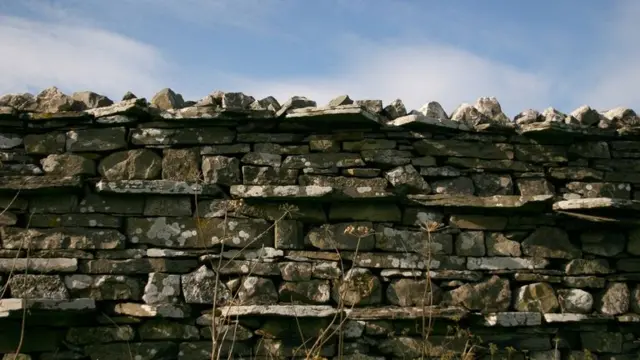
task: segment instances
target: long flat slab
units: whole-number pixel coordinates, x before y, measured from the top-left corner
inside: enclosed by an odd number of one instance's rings
[[[332,123],[339,125],[345,123],[351,124],[358,123],[363,123],[367,124],[374,123],[381,124],[381,118],[376,114],[370,112],[358,105],[342,105],[340,106],[309,107],[305,108],[288,110],[286,114],[281,120],[285,122],[300,121],[317,123],[321,124]]]
[[[408,202],[430,207],[460,208],[503,209],[514,209],[530,211],[539,210],[543,210],[551,206],[553,195],[539,195],[529,196],[507,195],[497,195],[488,197],[466,196],[436,195],[407,195]]]
[[[184,181],[162,180],[126,180],[108,181],[100,180],[95,187],[97,192],[108,193],[135,194],[149,194],[172,195],[195,195],[214,196],[221,193],[221,189],[215,184],[200,183]]]
[[[12,317],[12,315],[21,316],[25,310],[31,312],[53,312],[57,313],[62,312],[83,312],[92,311],[96,309],[95,300],[88,298],[83,298],[68,300],[36,299],[6,298],[8,299],[0,299],[0,318]]]

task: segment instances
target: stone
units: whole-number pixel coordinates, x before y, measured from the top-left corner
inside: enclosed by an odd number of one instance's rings
[[[345,105],[349,105],[353,104],[353,100],[347,95],[341,95],[334,98],[329,101],[328,106],[332,107]]]
[[[552,258],[569,259],[581,257],[581,251],[574,246],[570,241],[567,233],[562,229],[553,227],[543,226],[538,228],[525,239],[521,244],[523,254],[534,257]]]
[[[486,174],[475,174],[471,176],[477,195],[480,196],[507,195],[513,195],[513,183],[511,177],[508,175]],[[540,195],[539,193],[534,195]]]
[[[74,176],[78,175],[95,176],[96,172],[96,166],[94,161],[82,156],[71,154],[52,154],[41,160],[40,161],[42,168],[47,174],[51,175]]]
[[[303,223],[295,220],[289,220],[283,219],[275,222],[274,233],[274,247],[277,249],[284,249],[291,250],[304,248],[303,231]]]
[[[232,185],[230,188],[231,195],[240,198],[248,199],[252,198],[273,199],[283,199],[292,198],[305,199],[322,198],[332,194],[334,190],[332,187],[320,186],[272,185]]]
[[[131,140],[132,144],[137,145],[160,147],[164,148],[173,145],[212,145],[231,144],[236,137],[236,132],[226,128],[204,127],[199,128],[139,128],[131,129]]]
[[[260,219],[248,219],[236,218],[227,220],[218,218],[210,218],[198,223],[192,218],[175,218],[160,217],[156,218],[127,218],[126,231],[131,242],[152,245],[160,247],[193,248],[207,248],[224,243],[229,247],[250,248],[259,248],[263,246],[273,246],[273,234],[267,221]]]
[[[567,151],[564,147],[552,145],[530,144],[522,144],[514,146],[515,159],[517,160],[536,163],[555,162],[568,162]]]
[[[501,231],[506,228],[508,219],[506,217],[464,214],[452,215],[449,220],[450,225],[454,226],[461,229],[476,230],[488,230]]]
[[[290,145],[271,143],[257,143],[253,145],[253,147],[255,152],[261,153],[265,153],[283,155],[297,155],[308,154],[310,151],[309,145]],[[250,150],[247,144],[247,150],[241,152],[244,153],[249,152]],[[238,145],[244,145],[243,143]]]
[[[363,139],[356,141],[344,141],[342,144],[342,150],[349,152],[358,152],[370,150],[376,150],[395,149],[397,145],[397,141],[393,140],[385,139]]]
[[[500,124],[508,124],[512,122],[502,111],[501,106],[498,101],[495,97],[479,97],[473,107],[481,114],[487,117],[489,121],[494,122]],[[453,114],[452,117],[453,120]]]
[[[191,198],[184,196],[168,196],[156,195],[158,196],[151,195],[146,198],[143,213],[144,216],[170,216],[174,217],[183,216],[188,216],[192,215],[191,202]]]
[[[597,142],[580,142],[572,143],[568,150],[569,154],[576,155],[580,157],[594,159],[610,159],[611,156],[608,143],[603,141]]]
[[[199,331],[196,326],[178,323],[164,319],[153,319],[143,323],[138,329],[139,336],[146,341],[151,340],[197,340],[201,337]]]
[[[399,279],[390,283],[386,291],[386,298],[391,304],[399,306],[429,306],[438,305],[442,297],[442,292],[438,286],[425,279],[421,280],[407,279]]]
[[[499,256],[520,257],[522,253],[521,254],[521,249],[520,242],[512,239],[506,234],[502,233],[491,232],[485,234],[485,242],[488,256]]]
[[[68,111],[81,111],[85,109],[85,104],[65,94],[56,87],[52,86],[40,92],[35,98],[35,103],[28,108],[23,109],[26,110],[30,110],[43,113],[54,113]]]
[[[197,267],[197,261],[189,259],[175,259],[153,258],[135,258],[131,259],[120,260],[102,259],[86,260],[80,264],[79,269],[81,273],[92,274],[106,274],[117,275],[121,274],[134,275],[146,275],[152,272],[187,273]]]
[[[381,149],[377,150],[365,150],[361,151],[362,159],[368,164],[372,166],[389,167],[406,165],[410,163],[412,155],[410,151],[390,149]]]
[[[447,120],[449,117],[443,108],[438,102],[434,101],[430,101],[422,106],[418,111],[420,113],[427,117],[436,119],[440,120],[443,119]]]
[[[204,181],[228,186],[242,183],[240,165],[240,161],[236,158],[221,156],[203,156],[202,161],[202,172],[204,177]]]
[[[200,180],[200,158],[196,149],[163,149],[162,164],[162,179],[181,181],[196,181]]]
[[[566,184],[566,188],[570,191],[578,194],[586,198],[599,198],[604,197],[618,199],[630,199],[631,195],[630,191],[632,187],[628,184],[603,183],[587,182],[571,182]]]
[[[331,153],[335,153],[339,152],[341,147],[340,142],[335,140],[329,139],[309,139],[309,145],[310,151],[315,152]]]
[[[583,252],[600,256],[613,257],[625,251],[626,241],[624,234],[620,233],[598,232],[587,232],[580,235],[580,240],[582,244],[582,248]]]
[[[634,255],[640,255],[640,228],[636,228],[631,230],[628,232],[628,241],[626,249],[629,254]]]
[[[116,230],[110,229],[63,228],[43,229],[24,229],[8,227],[0,229],[2,237],[2,244],[5,249],[19,249],[23,248],[38,249],[117,249],[124,248],[125,236]]]
[[[91,298],[97,301],[103,301],[130,300],[134,301],[142,299],[142,282],[137,278],[120,275],[96,275],[96,276],[81,274],[73,274],[64,277],[64,283],[73,298]]]
[[[149,274],[148,280],[144,290],[144,294],[141,299],[148,304],[177,303],[181,294],[180,275],[168,274],[154,272]]]
[[[222,304],[231,299],[231,293],[225,285],[220,282],[216,273],[208,269],[203,265],[193,272],[187,274],[181,275],[181,280],[182,292],[186,303],[217,305]],[[215,299],[216,304],[213,303]]]
[[[407,165],[403,166],[399,166],[384,173],[385,177],[396,190],[401,193],[428,193],[432,190],[429,185],[412,165]]]
[[[394,119],[407,115],[407,111],[405,106],[401,100],[400,99],[396,99],[393,101],[383,109],[383,113],[390,119]]]
[[[282,164],[283,168],[303,169],[309,167],[321,169],[339,168],[362,167],[366,165],[365,163],[359,154],[347,153],[310,153],[312,154],[296,155],[290,155],[285,158]]]
[[[24,137],[24,144],[26,154],[43,155],[47,155],[61,153],[65,151],[66,137],[65,133],[59,133],[49,132],[51,133],[39,134],[29,134]]]
[[[434,181],[431,183],[434,193],[437,194],[455,195],[462,196],[470,196],[474,195],[475,191],[475,187],[473,182],[470,178],[466,177],[456,177],[458,178]]]
[[[456,238],[455,247],[457,255],[462,256],[483,256],[486,254],[484,234],[482,231],[464,231],[459,234]]]
[[[65,338],[69,343],[77,345],[88,345],[124,341],[132,341],[135,336],[135,332],[131,326],[125,325],[121,325],[117,326],[84,327],[73,327],[68,330]]]
[[[514,153],[512,145],[502,144],[495,144],[477,143],[454,140],[421,139],[414,143],[414,148],[420,155],[439,156],[466,157],[492,160],[510,160],[514,158]]]
[[[536,283],[525,285],[517,289],[513,307],[518,311],[531,312],[552,313],[557,311],[560,306],[554,290],[548,283],[540,282]]]
[[[255,102],[255,98],[252,97],[241,92],[223,92],[221,100],[221,105],[223,109],[238,110],[243,110],[248,109],[253,102]]]
[[[177,109],[183,108],[185,104],[184,100],[180,94],[177,94],[172,90],[168,88],[164,88],[154,95],[151,101],[151,103],[157,107],[162,110]]]
[[[78,263],[77,259],[57,258],[35,259],[18,258],[6,259],[0,259],[0,272],[7,273],[14,271],[17,272],[22,272],[29,271],[27,272],[47,273],[70,272],[75,272],[78,268]]]
[[[314,280],[316,279],[299,282],[282,282],[278,291],[280,301],[288,303],[305,304],[324,304],[330,301],[331,287],[329,281],[325,280]]]
[[[279,297],[272,280],[267,278],[252,276],[247,276],[241,283],[237,293],[237,301],[242,305],[264,305],[276,303]]]
[[[356,100],[355,103],[359,106],[372,113],[378,113],[382,112],[383,108],[383,104],[382,100]]]
[[[450,291],[444,296],[444,300],[455,305],[461,305],[470,310],[475,311],[479,311],[484,313],[491,312],[504,312],[509,308],[511,300],[511,293],[509,281],[494,275],[486,281],[475,284],[465,284],[455,289]]]
[[[294,281],[294,282],[310,280],[312,275],[312,264],[303,262],[285,262],[283,263],[279,263],[280,272],[283,280],[288,281]]]
[[[584,359],[589,359],[589,357],[593,357],[592,352],[600,353],[609,353],[618,354],[622,352],[623,342],[623,336],[621,333],[604,331],[592,332],[590,331],[580,332],[580,339],[585,351],[590,351],[590,355]],[[598,355],[598,359],[608,359],[613,360],[619,358],[623,358],[613,354],[611,357],[604,355]]]
[[[107,97],[96,93],[91,91],[83,91],[81,92],[74,92],[71,96],[72,99],[79,102],[83,104],[85,109],[90,109],[104,107],[108,106],[113,105],[113,101]]]
[[[402,218],[402,214],[400,209],[397,205],[391,204],[382,205],[376,204],[333,203],[329,210],[329,220],[344,221],[353,221],[396,222],[400,222]]]
[[[160,176],[162,169],[162,158],[150,150],[144,149],[131,150],[113,153],[101,160],[97,169],[105,180],[132,180],[136,179],[145,180],[155,179]]]
[[[340,304],[347,306],[366,305],[372,305],[379,304],[382,300],[382,286],[378,277],[372,274],[369,269],[355,267],[348,270],[342,279],[335,280],[331,296],[333,300]]]
[[[136,360],[148,360],[173,359],[177,358],[178,348],[178,344],[171,342],[149,342],[141,343],[121,342],[121,343],[90,345],[85,347],[85,353],[92,359],[98,360],[107,359],[128,359],[132,358]]]
[[[368,251],[373,250],[375,243],[373,224],[370,222],[357,222],[355,223],[343,223],[328,225],[311,229],[305,236],[305,242],[321,250],[349,250]]]
[[[587,314],[591,313],[594,303],[593,296],[588,292],[581,289],[559,289],[557,292],[559,302],[562,312],[571,313],[578,313]]]
[[[299,169],[276,168],[265,166],[242,166],[241,170],[242,174],[243,183],[249,185],[295,185],[297,181]]]
[[[527,269],[531,270],[536,269],[542,269],[549,265],[549,261],[545,259],[537,258],[500,257],[483,257],[477,258],[469,257],[467,260],[467,268],[470,270],[508,270]]]
[[[264,98],[263,99],[257,100],[250,104],[250,109],[253,110],[264,110],[268,111],[275,112],[279,111],[281,107],[279,103],[274,97],[270,96]]]
[[[414,252],[425,256],[439,254],[453,254],[453,238],[451,234],[445,233],[429,233],[425,230],[418,231],[402,230],[380,225],[375,228],[375,245],[376,249],[387,252]]]
[[[607,111],[602,114],[606,119],[610,121],[613,126],[617,128],[620,128],[628,126],[634,126],[638,124],[638,117],[634,110],[627,108],[621,107],[617,107]]]
[[[596,274],[600,275],[607,274],[611,273],[612,271],[607,260],[605,259],[573,259],[566,264],[565,271],[566,275],[587,275]]]
[[[609,283],[599,299],[597,309],[601,313],[607,315],[618,315],[626,313],[630,307],[630,292],[626,283],[614,282],[613,283]]]
[[[66,133],[66,150],[70,152],[101,152],[119,150],[127,147],[126,134],[126,129],[123,127],[114,127],[112,128],[90,129],[83,129],[71,130]]]
[[[282,159],[281,155],[268,153],[254,152],[250,152],[241,157],[241,162],[247,164],[259,166],[263,166],[280,167],[282,163]]]
[[[69,299],[69,294],[60,276],[54,275],[15,274],[13,274],[9,280],[8,284],[12,297],[17,298],[41,299],[64,300]]]

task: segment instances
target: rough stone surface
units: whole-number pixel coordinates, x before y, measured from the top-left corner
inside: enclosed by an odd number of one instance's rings
[[[216,91],[197,101],[187,101],[170,89],[163,89],[149,101],[129,93],[119,103],[87,90],[68,95],[53,87],[39,93],[0,95],[0,356],[9,359],[131,359],[290,358],[383,360],[407,358],[458,359],[466,348],[469,359],[632,359],[639,353],[637,323],[640,318],[640,143],[638,138],[640,119],[633,109],[619,108],[598,112],[587,104],[569,112],[551,108],[524,111],[510,121],[496,98],[486,96],[447,112],[434,100],[417,110],[407,109],[402,101],[355,100],[343,95],[324,106],[298,95],[281,105],[274,97],[257,98],[242,92]],[[214,336],[221,354],[212,354]]]

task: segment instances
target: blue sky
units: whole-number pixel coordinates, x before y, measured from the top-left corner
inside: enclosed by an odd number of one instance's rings
[[[536,1],[476,0],[437,1],[425,0],[6,0],[0,2],[0,93],[33,92],[54,85],[67,92],[93,90],[118,100],[128,89],[140,96],[150,97],[163,87],[169,87],[195,101],[214,90],[241,91],[257,97],[272,95],[283,102],[292,95],[303,95],[322,103],[337,95],[348,94],[355,99],[374,98],[389,102],[399,97],[412,109],[430,101],[439,101],[449,113],[462,102],[474,102],[479,96],[496,96],[510,117],[527,108],[542,110],[550,105],[567,112],[585,103],[601,110],[617,106],[640,107],[640,48],[636,45],[640,36],[640,0],[540,0]]]

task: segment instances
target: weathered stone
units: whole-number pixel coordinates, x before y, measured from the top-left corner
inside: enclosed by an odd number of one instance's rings
[[[385,177],[398,192],[405,193],[428,193],[432,190],[429,185],[412,165],[407,165],[403,166],[400,166],[385,172]]]
[[[413,252],[427,256],[430,254],[453,254],[453,238],[451,234],[443,233],[429,233],[425,230],[419,231],[400,230],[380,225],[376,227],[375,236],[375,247],[380,250],[394,252]]]
[[[30,199],[29,204],[30,210],[34,213],[38,213],[47,214],[51,213],[56,214],[62,214],[75,212],[78,204],[78,200],[77,196],[69,194],[70,195],[52,195],[36,197]]]
[[[162,166],[162,179],[182,181],[198,181],[200,178],[200,158],[196,149],[163,149]]]
[[[56,273],[61,272],[75,272],[78,268],[78,259],[54,258],[39,259],[15,258],[10,259],[0,259],[0,272],[5,273],[9,273],[13,271],[18,272]]]
[[[459,170],[455,168],[448,166],[444,166],[442,167],[438,167],[420,168],[420,175],[427,177],[434,177],[438,178],[445,177],[460,177],[463,173]]]
[[[182,324],[177,322],[164,319],[153,319],[143,323],[138,329],[139,336],[146,341],[153,340],[198,340],[200,337],[199,329],[195,326],[186,324]]]
[[[262,246],[273,246],[273,234],[270,230],[270,225],[266,221],[259,219],[234,219],[228,220],[217,218],[211,218],[198,222],[192,218],[173,218],[160,217],[156,218],[127,218],[126,231],[130,241],[134,243],[148,244],[160,247],[195,248],[206,248],[224,243],[228,246],[244,248],[258,248]]]
[[[219,281],[216,273],[208,269],[203,265],[195,271],[191,273],[182,275],[181,280],[182,292],[187,303],[206,304],[214,304],[214,300],[219,304],[223,303],[231,299],[231,293],[224,284]]]
[[[162,158],[150,150],[144,149],[139,149],[113,153],[101,160],[97,169],[105,180],[130,180],[137,179],[146,180],[155,179],[160,176],[162,169]]]
[[[382,287],[380,281],[376,276],[372,274],[370,270],[363,268],[352,268],[346,272],[343,278],[336,281],[332,290],[332,299],[337,302],[346,306],[365,305],[374,305],[382,302]]]
[[[464,231],[457,236],[455,244],[456,254],[460,256],[484,256],[486,252],[485,245],[484,233],[481,231]]]
[[[538,283],[529,284],[518,288],[514,304],[514,308],[519,311],[530,312],[536,312],[549,313],[556,312],[560,306],[554,290],[549,284],[540,282]]]
[[[573,259],[566,264],[565,271],[566,275],[584,275],[599,274],[599,275],[612,273],[612,271],[607,260],[605,259]]]
[[[603,331],[595,332],[586,331],[580,333],[580,339],[585,350],[590,352],[589,356],[585,358],[593,357],[592,352],[602,353],[611,353],[618,354],[622,352],[623,342],[623,334],[620,333]],[[612,360],[618,358],[618,356],[614,355],[610,357],[599,355],[598,359],[608,358]]]
[[[264,166],[263,167],[253,166],[242,166],[241,170],[242,174],[243,183],[250,185],[295,185],[297,181],[299,169],[276,168]]]
[[[125,300],[140,300],[142,296],[142,283],[136,278],[118,275],[98,275],[96,276],[77,274],[65,276],[64,282],[72,297],[91,298],[99,301],[108,300],[106,301]]]
[[[466,177],[458,177],[453,179],[448,179],[435,181],[431,183],[433,190],[434,194],[458,195],[459,196],[470,196],[474,195],[475,191],[475,187],[473,182],[470,178]]]
[[[323,226],[311,229],[305,237],[305,242],[310,244],[319,249],[324,250],[350,250],[369,251],[374,249],[375,241],[373,226],[372,222],[359,222],[357,223],[343,223]]]
[[[116,230],[108,229],[101,230],[77,228],[29,229],[24,229],[8,227],[0,229],[2,236],[2,243],[4,248],[9,249],[31,248],[32,249],[118,249],[124,247],[125,237],[121,233]]]
[[[405,106],[401,100],[400,99],[396,99],[393,101],[383,109],[383,113],[390,119],[394,119],[407,115],[407,111]]]
[[[447,158],[445,163],[452,166],[470,169],[482,169],[486,171],[511,172],[535,172],[544,171],[541,166],[520,161],[508,160],[489,160],[474,158],[452,157]],[[424,166],[435,166],[435,159],[433,165],[421,165]]]
[[[296,155],[290,155],[285,158],[282,164],[284,168],[302,169],[308,167],[323,169],[333,168],[334,167],[341,168],[358,167],[365,166],[365,163],[359,154],[345,153],[310,153],[312,154]]]
[[[9,288],[13,297],[18,298],[43,299],[64,300],[69,298],[69,294],[60,276],[52,275],[15,274],[14,274],[8,281]]]
[[[523,241],[521,245],[523,254],[534,257],[570,259],[574,258],[581,257],[581,251],[576,248],[570,241],[568,235],[564,230],[558,228],[546,227],[540,227],[536,230]]]
[[[593,296],[589,292],[579,289],[560,289],[557,291],[560,307],[562,312],[571,313],[582,313],[586,314],[591,313],[594,303]]]
[[[295,220],[283,220],[276,221],[274,229],[274,247],[278,249],[302,249],[304,246],[303,235],[303,223]]]
[[[258,143],[253,145],[255,152],[261,153],[265,153],[283,155],[296,155],[309,154],[310,150],[308,145],[288,145],[272,143]],[[248,152],[251,150],[247,149],[247,150],[241,152]]]
[[[475,189],[478,196],[508,195],[513,195],[513,185],[511,177],[508,175],[486,174],[475,174],[471,176]],[[540,195],[539,193],[534,195]]]
[[[241,198],[261,198],[265,199],[274,198],[280,199],[285,198],[296,198],[300,199],[309,198],[321,198],[333,193],[333,188],[329,187],[313,186],[278,185],[232,185],[230,189],[231,195]]]
[[[312,264],[303,262],[285,262],[283,263],[279,263],[280,271],[283,280],[288,281],[293,281],[297,282],[310,280],[312,275]]]
[[[92,359],[98,360],[107,359],[119,360],[121,359],[150,360],[173,359],[177,358],[178,348],[178,344],[171,342],[130,343],[125,342],[99,345],[90,345],[85,348],[85,353]]]
[[[438,305],[442,297],[442,292],[438,286],[427,280],[401,279],[392,282],[388,287],[386,293],[386,298],[391,304],[401,306],[427,306]]]
[[[253,276],[247,276],[241,283],[237,295],[237,300],[243,305],[259,305],[276,303],[278,299],[278,294],[274,285],[271,279]]]
[[[451,291],[444,296],[445,301],[457,305],[461,305],[470,310],[476,311],[480,311],[484,313],[491,312],[505,312],[509,307],[511,299],[511,291],[509,285],[509,281],[502,279],[497,276],[492,276],[489,280],[476,284],[465,284]]]
[[[640,255],[640,228],[636,228],[628,232],[628,241],[626,249],[628,253],[632,254],[633,255]]]
[[[449,220],[450,224],[461,229],[476,230],[488,230],[501,231],[506,228],[508,220],[506,217],[477,215],[468,215],[462,214],[460,215],[452,215]]]
[[[311,175],[303,175],[299,177],[299,184],[306,186],[329,186],[333,188],[343,190],[355,188],[369,188],[374,190],[383,191],[387,188],[389,182],[385,179],[379,178],[366,179],[353,177],[335,176]]]
[[[24,145],[26,154],[43,155],[61,153],[65,151],[66,137],[64,133],[46,133],[44,134],[29,134],[24,137]]]
[[[632,187],[628,184],[602,183],[596,183],[592,182],[588,183],[584,182],[570,182],[565,186],[568,190],[587,198],[598,198],[603,197],[621,199],[630,199],[631,195],[630,191]]]
[[[242,182],[241,178],[240,161],[236,158],[221,156],[204,156],[202,162],[202,171],[205,181],[225,185],[229,185],[238,184]]]
[[[427,117],[438,119],[449,119],[448,115],[443,108],[438,102],[434,101],[430,101],[422,106],[418,111],[420,113]]]
[[[280,155],[276,154],[257,152],[249,152],[242,157],[241,162],[247,164],[259,166],[263,166],[280,167],[282,162],[282,159]]]
[[[553,162],[568,162],[567,152],[565,148],[559,146],[535,144],[515,145],[515,156],[516,160],[538,163]]]
[[[179,275],[167,274],[154,272],[149,274],[148,281],[144,289],[144,294],[142,298],[143,301],[148,304],[173,303],[177,303],[181,292],[180,282],[181,278]],[[183,275],[183,277],[187,277],[190,275]]]
[[[382,205],[378,204],[364,204],[342,203],[335,203],[330,207],[329,214],[329,220],[346,221],[352,221],[396,222],[400,222],[402,218],[401,212],[398,206],[393,204],[386,204]]]
[[[204,128],[137,128],[131,130],[131,142],[135,145],[140,145],[160,147],[166,147],[172,145],[207,145],[228,144],[232,143],[236,136],[236,132],[225,128],[221,128],[208,127]]]
[[[118,326],[85,327],[75,327],[68,330],[65,338],[69,343],[79,345],[88,345],[124,341],[132,341],[135,336],[135,332],[131,326],[125,325]]]
[[[332,139],[309,139],[309,145],[310,151],[315,152],[331,153],[335,153],[339,152],[341,147],[339,141]]]
[[[154,95],[151,101],[151,103],[157,107],[162,110],[177,109],[184,107],[185,103],[184,100],[180,94],[176,94],[172,89],[168,88],[164,88]]]
[[[330,299],[331,289],[329,281],[325,280],[307,280],[302,282],[284,282],[280,285],[278,293],[280,301],[284,302],[308,304],[322,304],[327,303]]]
[[[600,313],[607,315],[618,315],[628,312],[630,305],[630,292],[626,283],[609,283],[606,289],[599,299],[597,308]]]
[[[140,259],[114,260],[108,259],[102,259],[88,260],[80,264],[79,268],[81,272],[89,274],[126,274],[131,275],[148,274],[152,272],[187,273],[197,267],[197,261],[193,260],[184,260],[157,258],[142,258]]]
[[[143,215],[148,216],[170,216],[174,217],[181,216],[189,216],[192,214],[191,205],[191,197],[173,196],[148,196],[145,200],[145,207],[144,205]]]
[[[517,257],[521,256],[521,249],[520,242],[512,239],[506,234],[502,233],[497,233],[494,232],[490,233],[485,233],[485,240],[487,251],[487,256],[506,256]]]
[[[42,169],[49,175],[59,175],[68,176],[83,175],[94,176],[96,172],[96,167],[93,161],[85,157],[72,154],[52,154],[41,160]]]
[[[299,133],[239,133],[237,136],[237,142],[260,143],[295,143],[302,142],[304,138],[304,135]]]
[[[80,92],[74,92],[71,96],[72,99],[77,101],[83,103],[85,108],[88,109],[98,108],[113,105],[113,101],[107,97],[96,93],[91,91],[84,91]]]
[[[470,270],[505,270],[528,269],[540,269],[544,268],[549,264],[548,260],[539,258],[529,258],[507,257],[487,257],[475,258],[469,257],[467,260],[467,268]]]
[[[414,143],[414,148],[420,155],[441,156],[466,157],[485,159],[506,160],[510,160],[514,158],[513,146],[505,144],[495,144],[477,143],[454,140],[443,140],[423,139]]]
[[[410,151],[389,149],[380,149],[376,150],[365,150],[361,151],[362,158],[367,164],[377,166],[386,167],[408,165],[411,161],[412,155]]]
[[[123,127],[113,127],[115,128],[92,129],[85,129],[71,130],[66,133],[66,150],[70,152],[100,152],[117,150],[126,148],[127,144],[126,137],[126,129]]]
[[[253,102],[249,106],[251,110],[265,110],[275,112],[277,112],[281,107],[278,101],[272,96],[267,97]],[[249,96],[246,98],[250,99],[253,98]]]

